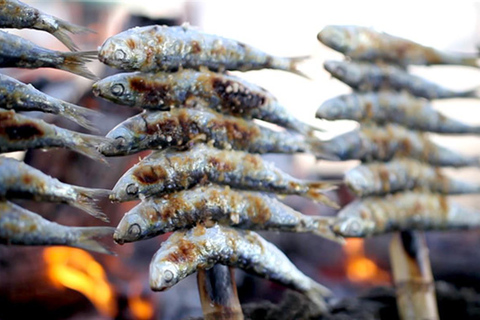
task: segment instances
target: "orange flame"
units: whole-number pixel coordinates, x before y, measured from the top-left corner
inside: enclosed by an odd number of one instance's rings
[[[346,272],[348,279],[353,282],[376,284],[384,284],[390,282],[390,277],[389,273],[381,269],[371,260],[365,256],[364,247],[364,240],[359,238],[352,238],[347,240],[345,251],[347,257]]]
[[[131,311],[133,315],[136,320],[145,320],[152,319],[154,314],[154,309],[150,301],[141,297],[142,296],[134,296],[130,298],[129,297],[128,302]]]
[[[101,265],[88,253],[80,249],[64,247],[54,247],[45,249],[43,254],[47,269],[47,274],[52,283],[59,287],[66,287],[80,292],[88,298],[101,314],[112,318],[116,316],[117,312],[117,308],[115,296],[112,286],[108,282],[105,272]]]

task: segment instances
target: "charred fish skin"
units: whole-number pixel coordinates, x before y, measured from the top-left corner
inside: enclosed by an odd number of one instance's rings
[[[429,101],[419,98],[414,97],[404,92],[401,93],[389,91],[383,91],[381,92],[353,93],[332,98],[324,102],[318,109],[316,113],[316,117],[321,119],[332,120],[347,119],[362,122],[372,121],[378,124],[394,123],[402,125],[414,130],[452,134],[476,134],[480,133],[480,126],[472,126],[448,117],[434,109]]]
[[[111,237],[115,228],[107,227],[70,227],[51,222],[43,218],[39,215],[10,202],[0,202],[0,244],[29,245],[33,246],[40,245],[63,245],[70,246],[107,254],[114,254],[109,249],[96,240],[106,237]]]
[[[158,72],[154,74],[147,74],[138,72],[116,74],[96,82],[93,86],[93,93],[115,103],[152,110],[169,110],[176,107],[194,108],[200,106],[225,114],[250,119],[254,118],[270,122],[296,131],[306,135],[313,134],[314,128],[300,121],[291,115],[277,100],[271,93],[260,87],[237,77],[230,75],[216,73],[205,70],[198,71],[189,69],[183,69],[174,73],[168,72]]]
[[[121,123],[111,130],[107,135],[113,142],[105,144],[100,151],[106,156],[118,156],[131,154],[146,150],[160,150],[170,147],[186,145],[191,140],[213,141],[215,148],[242,150],[254,153],[284,153],[288,154],[308,152],[315,153],[318,140],[312,137],[307,137],[288,131],[275,131],[246,120],[203,109],[173,109],[169,112],[145,112],[130,118]]]
[[[345,237],[365,237],[397,231],[420,230],[443,230],[476,228],[480,226],[480,214],[474,210],[463,207],[451,201],[445,196],[437,194],[413,192],[405,192],[381,197],[370,197],[356,200],[345,207],[338,213],[338,221],[334,224],[333,231],[338,234]]]
[[[110,142],[108,138],[79,133],[58,127],[47,123],[41,120],[35,119],[18,114],[11,110],[8,111],[0,109],[0,153],[6,152],[19,151],[34,148],[53,148],[57,147],[66,148],[75,151],[93,159],[106,162],[101,154],[97,149],[99,145],[103,145]]]
[[[259,50],[237,41],[205,33],[188,26],[163,26],[153,25],[144,27],[138,27],[127,30],[107,39],[99,49],[99,60],[112,67],[127,71],[153,72],[158,71],[175,71],[182,67],[188,69],[199,69],[204,66],[213,71],[234,70],[246,71],[267,68],[283,70],[300,74],[296,67],[297,63],[306,58],[282,58],[269,55]]]
[[[73,73],[89,79],[95,80],[96,76],[87,69],[85,65],[96,57],[97,51],[69,52],[63,52],[51,50],[38,46],[32,42],[15,35],[0,30],[0,67],[8,67],[27,68],[34,69],[44,67],[54,68],[59,69]]]
[[[219,263],[242,269],[248,272],[274,281],[305,294],[320,306],[326,308],[320,297],[330,295],[330,291],[298,270],[282,252],[272,244],[268,242],[252,231],[242,231],[216,225],[210,228],[199,226],[187,231],[178,231],[174,233],[162,244],[160,249],[155,254],[150,265],[150,288],[155,291],[163,291],[171,287],[189,275],[200,269],[208,269]]]
[[[0,0],[0,28],[15,28],[19,29],[28,28],[45,31],[50,33],[63,43],[66,47],[75,52],[78,48],[68,35],[68,33],[92,32],[87,28],[78,26],[42,12],[22,2],[15,0]]]
[[[447,64],[471,66],[478,68],[478,57],[473,55],[469,56],[444,52],[435,49],[431,47],[424,46],[412,41],[383,32],[376,31],[372,28],[348,25],[328,25],[317,36],[318,40],[325,45],[344,54],[354,60],[378,61],[379,60],[404,66],[413,65],[428,65]]]
[[[113,201],[127,201],[145,197],[157,196],[191,188],[196,185],[208,182],[224,185],[228,185],[234,188],[255,191],[262,191],[283,194],[293,194],[302,196],[333,207],[338,207],[334,202],[326,197],[325,192],[333,188],[331,183],[320,181],[306,181],[295,178],[279,170],[273,163],[263,160],[260,156],[233,150],[220,150],[201,144],[196,144],[192,149],[182,152],[169,151],[156,153],[144,159],[127,171],[118,181],[112,190],[109,198]]]
[[[4,157],[0,157],[0,199],[32,199],[36,201],[46,201],[66,203],[79,208],[100,219],[108,221],[106,215],[99,210],[95,203],[98,197],[104,196],[108,194],[109,190],[95,189],[79,187],[60,182],[59,180],[47,175],[40,171],[20,161],[13,159]]]
[[[0,75],[0,108],[17,110],[18,111],[38,111],[61,115],[69,119],[90,130],[96,130],[93,126],[88,117],[96,116],[98,113],[92,110],[75,105],[49,96],[36,89],[31,85],[27,85],[15,79],[5,75]]]
[[[117,228],[114,235],[114,240],[120,244],[151,238],[168,232],[192,228],[199,222],[216,222],[220,224],[248,230],[263,230],[293,232],[310,232],[338,242],[342,240],[330,232],[330,225],[334,218],[305,216],[282,203],[275,198],[256,192],[237,191],[216,185],[196,187],[192,189],[166,195],[161,198],[151,198],[145,200],[124,215]]]
[[[324,62],[324,67],[331,75],[354,89],[362,92],[369,91],[378,91],[384,89],[388,89],[398,91],[406,91],[417,97],[422,97],[428,99],[442,99],[459,97],[474,98],[478,97],[476,90],[458,91],[453,91],[420,77],[413,75],[402,69],[392,65],[378,64],[362,62],[353,62],[328,60]]]
[[[348,160],[357,159],[364,162],[379,161],[388,161],[396,157],[408,157],[428,163],[437,166],[444,166],[459,167],[472,166],[476,167],[480,165],[480,157],[463,155],[457,152],[438,145],[429,140],[427,136],[423,133],[407,129],[397,125],[389,124],[385,126],[363,126],[358,130],[351,131],[324,142],[323,149],[323,154],[331,154],[343,160]]]
[[[433,167],[415,160],[414,159],[395,159],[387,163],[377,163],[363,164],[347,171],[344,180],[346,184],[356,195],[361,197],[375,195],[386,195],[384,194],[405,190],[417,189],[445,194],[459,194],[480,193],[480,185],[475,184],[451,178],[444,174],[440,168]]]

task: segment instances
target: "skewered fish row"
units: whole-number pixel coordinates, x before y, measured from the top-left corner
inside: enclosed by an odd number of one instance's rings
[[[331,183],[319,181],[310,182],[297,179],[281,171],[270,162],[263,160],[260,156],[233,150],[221,150],[201,144],[197,144],[191,149],[183,152],[179,152],[172,149],[155,153],[144,159],[128,170],[118,181],[111,192],[110,199],[114,201],[122,201],[135,200],[143,197],[158,196],[190,188],[199,184],[210,182],[245,190],[270,192],[287,195],[293,194],[302,196],[337,208],[335,203],[327,198],[324,193],[333,188]]]
[[[145,150],[160,150],[170,147],[178,147],[186,145],[192,140],[196,140],[205,142],[212,141],[214,146],[221,149],[230,149],[241,150],[253,153],[284,153],[288,154],[299,153],[311,153],[321,156],[326,156],[319,152],[321,141],[312,137],[308,137],[288,131],[275,131],[257,124],[240,118],[223,115],[213,111],[204,109],[173,109],[168,112],[144,112],[128,119],[113,128],[106,136],[111,142],[104,144],[100,150],[105,156],[118,156],[132,154]]]
[[[11,244],[35,246],[42,245],[63,245],[81,248],[87,250],[109,254],[113,254],[113,252],[97,240],[102,238],[111,237],[115,229],[110,227],[71,227],[58,224],[47,220],[36,214],[7,201],[5,202],[0,202],[0,244]]]
[[[99,146],[104,144],[110,140],[108,138],[79,133],[58,127],[38,119],[31,118],[18,114],[11,110],[8,111],[0,109],[0,152],[5,152],[20,151],[33,148],[58,148],[56,147],[66,148],[82,154],[92,159],[105,162],[104,158],[101,153],[97,150]]]
[[[260,87],[232,75],[220,74],[205,70],[199,71],[184,69],[173,73],[159,72],[152,74],[136,72],[116,74],[96,82],[93,86],[93,93],[117,104],[143,108],[150,110],[169,110],[176,107],[189,108],[204,107],[225,114],[248,119],[255,118],[279,125],[306,135],[312,135],[315,128],[303,123],[290,114],[277,100],[271,93]]]
[[[451,201],[445,196],[437,194],[414,192],[405,192],[381,197],[376,196],[356,200],[345,207],[338,213],[338,220],[333,227],[333,231],[344,237],[364,237],[396,231],[425,230],[439,230],[468,229],[480,227],[480,212],[461,206]]]
[[[88,118],[99,114],[95,111],[56,99],[43,93],[36,89],[31,85],[27,85],[15,79],[5,75],[0,74],[0,108],[6,109],[10,109],[18,111],[38,111],[60,115],[92,131],[98,131],[92,124]]]
[[[393,65],[375,64],[363,62],[353,62],[328,60],[324,62],[324,67],[331,75],[354,89],[361,92],[370,91],[376,91],[388,89],[398,91],[406,91],[417,97],[422,97],[427,99],[466,98],[478,98],[477,90],[454,91],[429,81],[423,78],[413,75],[402,69]]]
[[[10,158],[0,157],[0,199],[32,199],[36,201],[44,201],[66,203],[72,206],[79,208],[104,221],[108,221],[106,215],[99,210],[95,203],[98,197],[106,196],[109,192],[109,190],[86,188],[63,183],[22,162]]]
[[[143,201],[124,215],[117,228],[114,235],[115,241],[120,244],[154,237],[168,232],[192,228],[198,223],[218,222],[219,224],[247,230],[265,230],[289,232],[311,232],[319,236],[342,243],[343,239],[332,234],[330,227],[333,222],[333,217],[306,216],[279,202],[275,197],[269,196],[256,192],[238,191],[229,188],[216,185],[199,186],[192,189],[166,195],[160,198],[151,198]]]
[[[320,42],[329,47],[344,54],[354,60],[364,60],[373,62],[381,60],[387,62],[403,66],[414,65],[434,65],[439,64],[460,65],[478,67],[478,55],[465,55],[443,52],[430,47],[427,47],[412,41],[398,37],[366,27],[343,25],[328,25],[320,32],[317,37]]]
[[[296,65],[307,57],[289,58],[284,58],[272,56],[238,41],[202,32],[187,25],[179,26],[163,26],[153,25],[129,29],[107,39],[99,50],[99,60],[112,67],[127,71],[153,72],[158,71],[175,71],[180,68],[197,69],[206,67],[212,71],[237,70],[243,71],[264,69],[266,68],[282,70],[300,74]]]
[[[0,28],[15,28],[19,29],[28,28],[40,30],[50,33],[63,43],[66,47],[75,52],[78,48],[68,35],[68,33],[76,34],[79,33],[92,32],[90,29],[70,23],[42,12],[39,10],[17,0],[0,0]]]
[[[429,140],[425,133],[409,130],[403,127],[393,124],[389,124],[384,126],[364,125],[359,129],[340,135],[329,140],[322,144],[322,153],[333,157],[337,157],[342,160],[358,159],[363,162],[380,161],[388,161],[396,157],[408,157],[429,163],[438,166],[447,166],[458,167],[471,166],[478,167],[480,163],[479,157],[463,155],[454,151],[438,145]]]
[[[329,290],[308,277],[298,270],[280,250],[254,232],[250,231],[242,231],[216,225],[210,228],[199,226],[187,231],[178,231],[172,234],[155,254],[150,265],[150,285],[153,290],[158,291],[166,290],[199,269],[208,269],[219,263],[243,269],[247,272],[275,281],[283,285],[303,293],[307,296],[322,310],[327,310],[323,298],[331,294]]]
[[[371,121],[381,125],[388,123],[395,123],[415,130],[451,134],[480,134],[480,126],[475,126],[469,125],[457,120],[450,118],[435,110],[429,101],[422,99],[416,98],[405,92],[400,93],[388,91],[380,92],[355,93],[343,95],[327,100],[320,106],[316,112],[316,117],[321,119],[332,120],[347,119],[362,122],[366,122]]]
[[[97,56],[97,51],[73,52],[61,52],[48,49],[38,46],[32,42],[12,34],[0,30],[0,67],[7,67],[28,68],[33,69],[45,67],[58,69],[70,72],[88,79],[96,79],[96,76],[87,69],[85,65]]]
[[[452,178],[444,174],[440,168],[434,167],[428,165],[412,159],[405,158],[403,159],[393,159],[392,161],[384,163],[380,162],[363,164],[347,171],[344,179],[345,183],[356,195],[361,197],[373,195],[383,195],[404,190],[410,190],[414,189],[419,190],[429,191],[442,194],[459,194],[480,193],[480,184],[475,184]]]

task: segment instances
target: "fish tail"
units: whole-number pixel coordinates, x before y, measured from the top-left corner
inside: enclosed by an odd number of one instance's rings
[[[112,255],[116,255],[108,246],[98,241],[99,239],[107,237],[113,240],[113,234],[116,228],[110,227],[73,227],[74,231],[78,234],[78,238],[72,245],[76,247],[91,251]]]
[[[334,217],[312,216],[310,216],[313,222],[313,228],[312,233],[319,236],[333,241],[343,245],[346,243],[344,238],[334,233],[331,227],[336,220],[336,218]]]
[[[307,137],[307,141],[309,144],[311,148],[311,152],[317,159],[321,159],[331,161],[340,161],[341,159],[339,156],[331,152],[329,146],[330,141],[323,141],[315,137]]]
[[[332,295],[332,293],[329,289],[322,285],[312,280],[311,281],[311,289],[303,293],[312,301],[316,308],[315,313],[320,314],[324,314],[328,312],[328,306],[326,300],[325,302],[325,297],[328,297]]]
[[[111,143],[111,139],[104,137],[100,136],[96,136],[88,134],[79,133],[75,133],[75,137],[72,141],[68,146],[70,148],[92,159],[100,161],[104,163],[104,164],[108,164],[105,159],[103,154],[99,151],[99,147],[106,144]]]
[[[96,111],[83,107],[72,104],[65,102],[62,103],[63,109],[63,115],[67,118],[75,122],[85,128],[91,131],[98,132],[100,131],[95,127],[94,127],[92,123],[88,118],[100,115],[100,113]]]
[[[300,76],[310,79],[310,77],[303,72],[298,69],[299,65],[309,58],[312,58],[309,56],[303,56],[299,57],[276,58],[269,60],[269,64],[268,67],[270,67],[274,69],[277,69],[291,72]]]
[[[62,54],[64,58],[64,62],[58,67],[61,69],[81,76],[93,80],[98,80],[98,77],[94,75],[91,71],[86,68],[85,64],[96,59],[98,54],[97,51],[84,51],[80,52],[63,52]]]
[[[317,202],[322,203],[331,207],[337,209],[340,207],[336,203],[328,198],[324,193],[327,191],[333,190],[337,188],[336,184],[340,183],[338,181],[334,181],[324,182],[314,181],[316,182],[307,182],[307,191],[305,192],[305,196]]]
[[[101,211],[96,202],[98,201],[97,199],[102,197],[106,197],[110,194],[110,190],[103,189],[99,189],[87,188],[75,186],[74,188],[77,194],[76,201],[72,205],[83,210],[87,212],[91,215],[105,222],[109,222],[108,217]]]

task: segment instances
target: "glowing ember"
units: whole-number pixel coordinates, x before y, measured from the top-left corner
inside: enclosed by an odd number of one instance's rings
[[[61,287],[66,287],[80,292],[88,298],[101,314],[114,318],[117,313],[117,307],[114,292],[108,281],[104,270],[100,264],[88,253],[79,249],[64,247],[53,247],[45,249],[43,254],[47,269],[47,275],[54,285]]]
[[[153,318],[154,310],[152,305],[150,301],[146,299],[144,299],[140,296],[135,296],[131,298],[129,298],[128,303],[131,311],[135,319],[140,320],[146,320],[151,319]]]
[[[365,257],[363,239],[351,238],[353,239],[348,239],[345,248],[345,252],[347,256],[346,273],[349,280],[353,282],[369,283],[374,284],[382,284],[390,282],[390,277],[389,273],[381,269],[371,260]]]

